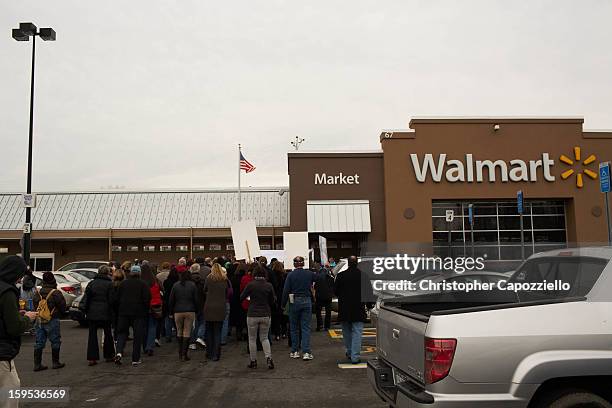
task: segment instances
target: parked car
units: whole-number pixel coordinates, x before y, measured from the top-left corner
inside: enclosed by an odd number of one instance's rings
[[[85,276],[76,272],[72,271],[65,272],[54,272],[55,276],[61,276],[68,281],[72,282],[76,282],[80,284],[81,288],[81,293],[84,293],[86,287],[91,280]]]
[[[378,395],[392,407],[454,408],[463,407],[560,407],[609,407],[612,402],[612,320],[612,262],[612,247],[557,250],[533,255],[520,267],[504,285],[525,285],[538,290],[504,291],[484,297],[480,293],[471,295],[461,292],[431,294],[382,301],[378,315],[377,336],[377,358],[368,361],[367,376]],[[558,280],[569,283],[569,287],[557,284]]]
[[[77,261],[66,264],[58,269],[59,272],[67,271],[75,269],[83,269],[81,268],[89,269],[93,269],[97,270],[101,265],[108,265],[108,261]]]
[[[70,304],[69,309],[69,318],[77,322],[82,326],[86,326],[87,322],[85,314],[81,308],[81,302],[83,299],[83,295],[80,295]]]
[[[56,273],[54,273],[57,283],[57,288],[63,295],[67,305],[71,305],[73,301],[76,297],[80,296],[82,292],[81,283],[74,281],[70,281],[61,275]],[[33,272],[33,275],[36,279],[36,286],[39,290],[42,286],[42,278],[43,272]]]

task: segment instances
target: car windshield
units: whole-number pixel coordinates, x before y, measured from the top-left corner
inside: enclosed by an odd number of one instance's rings
[[[528,290],[517,293],[521,301],[562,298],[569,297],[582,297],[587,295],[591,290],[607,264],[606,260],[598,258],[575,256],[557,256],[536,258],[529,260],[510,278],[509,282],[516,283],[538,284],[543,282],[554,286],[547,290]],[[566,288],[559,287],[555,282],[567,283]]]

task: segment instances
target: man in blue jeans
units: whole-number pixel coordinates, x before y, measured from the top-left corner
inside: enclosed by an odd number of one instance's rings
[[[357,268],[358,258],[352,255],[348,260],[348,269],[337,276],[335,282],[334,291],[338,299],[338,319],[342,324],[342,331],[346,354],[351,363],[356,364],[360,363],[360,355],[362,340],[363,327],[366,320],[366,307],[361,296],[361,276],[362,272]]]
[[[291,334],[291,350],[290,357],[297,359],[301,357],[299,351],[299,332],[301,327],[301,349],[303,353],[302,357],[305,362],[313,359],[310,347],[311,319],[312,319],[312,288],[315,276],[311,271],[303,268],[305,263],[304,258],[300,256],[296,256],[293,261],[294,265],[294,270],[288,274],[285,282],[281,305],[284,307],[289,301],[289,314]]]

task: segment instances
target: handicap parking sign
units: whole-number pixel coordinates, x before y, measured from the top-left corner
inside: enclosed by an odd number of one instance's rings
[[[599,164],[599,173],[600,185],[600,189],[602,193],[607,193],[611,191],[610,186],[610,162],[604,162]]]

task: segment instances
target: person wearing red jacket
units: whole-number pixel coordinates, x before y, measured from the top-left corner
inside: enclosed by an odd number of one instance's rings
[[[241,278],[240,285],[240,293],[242,293],[248,284],[254,279],[253,276],[253,271],[255,264],[249,264],[248,270],[246,271],[245,275]],[[242,300],[241,305],[244,311],[248,311],[249,307],[249,299],[244,299]]]
[[[158,325],[162,316],[162,299],[160,286],[158,281],[155,277],[149,264],[141,264],[141,279],[146,283],[148,288],[149,288],[151,297],[149,311],[146,323],[145,330],[144,352],[149,356],[153,356],[156,343],[156,334]]]

